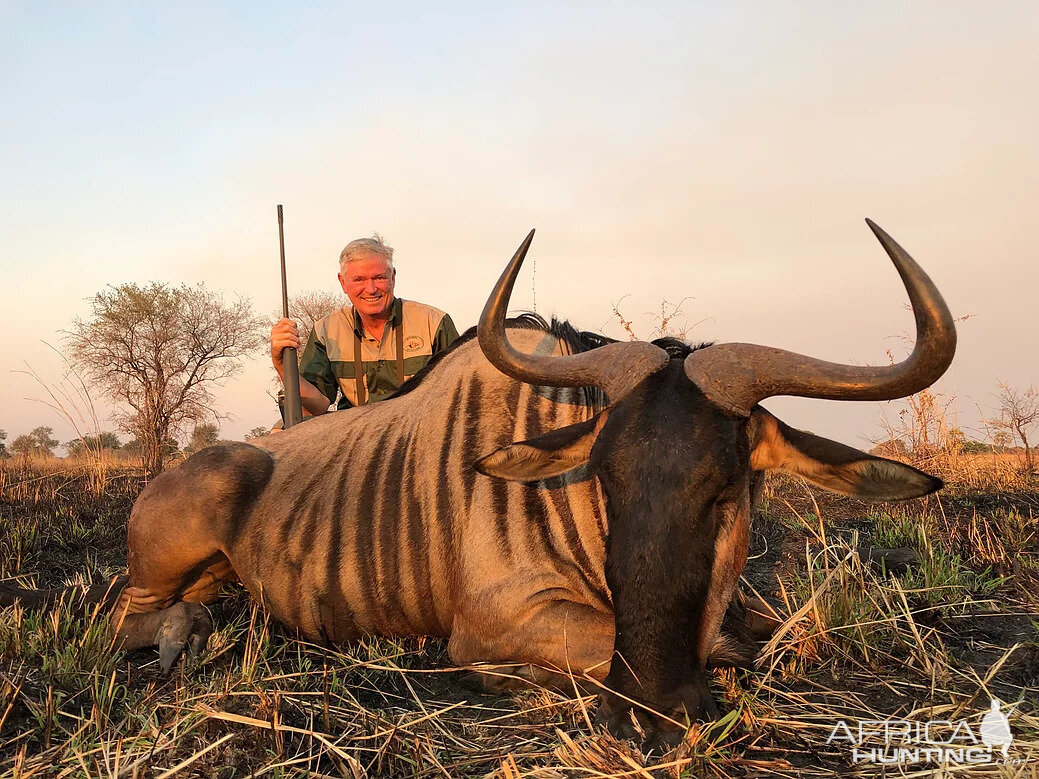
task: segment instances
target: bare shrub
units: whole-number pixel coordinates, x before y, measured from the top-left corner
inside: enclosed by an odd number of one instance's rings
[[[1039,423],[1039,391],[1033,385],[1022,391],[1014,389],[1005,382],[999,382],[1000,392],[996,395],[999,405],[998,416],[992,419],[986,420],[986,424],[996,433],[1001,432],[1008,434],[1012,441],[1014,436],[1023,443],[1026,472],[1031,473],[1033,466],[1029,436],[1034,436],[1034,429]]]
[[[648,338],[642,339],[635,331],[632,320],[626,318],[619,308],[625,297],[611,304],[612,313],[610,319],[616,319],[620,324],[631,341],[642,340],[653,340],[658,338],[669,337],[684,341],[688,340],[690,331],[707,319],[700,320],[691,324],[683,317],[680,323],[677,318],[683,314],[682,307],[689,298],[684,298],[676,304],[670,302],[665,299],[661,300],[659,311],[645,312],[654,323],[654,328],[649,334]]]
[[[893,419],[881,408],[881,423],[886,435],[885,441],[877,443],[885,444],[894,452],[909,457],[917,462],[956,453],[962,448],[964,437],[959,428],[949,422],[954,409],[955,397],[947,393],[930,388],[898,401],[901,405]]]

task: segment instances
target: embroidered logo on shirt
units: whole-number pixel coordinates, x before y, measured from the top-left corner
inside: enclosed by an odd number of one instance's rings
[[[413,335],[405,338],[403,343],[405,351],[411,352],[420,350],[424,346],[424,342],[421,337]]]

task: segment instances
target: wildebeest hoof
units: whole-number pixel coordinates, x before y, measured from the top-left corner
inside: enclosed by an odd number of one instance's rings
[[[622,741],[631,741],[637,744],[643,742],[644,730],[639,729],[636,725],[631,704],[622,703],[618,706],[611,706],[603,699],[595,717],[594,724],[605,729],[614,737]]]
[[[173,666],[181,656],[186,654],[186,664],[188,668],[193,667],[213,630],[212,622],[205,608],[200,605],[182,601],[166,610],[156,638],[159,649],[160,668],[163,675],[169,675]]]
[[[706,681],[702,679],[686,683],[660,699],[653,708],[665,716],[661,716],[636,706],[620,697],[609,693],[603,695],[595,723],[602,725],[616,738],[641,743],[644,752],[654,751],[662,754],[678,745],[684,737],[689,723],[697,719],[708,721],[717,718],[719,710]]]
[[[686,719],[690,721],[698,719],[708,721],[716,719],[719,714],[719,709],[705,679],[699,681],[688,683],[678,688],[673,694],[677,701],[671,713],[673,719],[679,720]]]
[[[654,752],[661,755],[675,747],[682,741],[686,732],[686,728],[676,728],[672,723],[664,721],[648,713],[627,705],[621,710],[608,712],[601,706],[594,723],[605,728],[612,736],[622,741],[630,741],[640,746],[644,753]]]
[[[459,685],[475,692],[487,695],[504,695],[514,689],[509,683],[510,681],[507,677],[499,674],[473,671],[461,675],[456,681]]]
[[[678,729],[658,729],[647,735],[642,748],[643,753],[647,754],[651,752],[662,755],[678,746],[683,740],[687,731]]]
[[[513,666],[493,666],[487,671],[472,671],[461,675],[457,681],[459,685],[480,693],[492,695],[504,695],[512,692],[529,689],[538,683],[538,678],[532,666],[528,665]]]

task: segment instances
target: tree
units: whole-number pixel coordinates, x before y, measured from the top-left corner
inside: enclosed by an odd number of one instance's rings
[[[993,448],[1001,453],[1003,453],[1012,443],[1012,436],[1005,430],[995,430],[991,436]]]
[[[967,454],[980,454],[989,452],[993,449],[989,445],[981,441],[975,440],[966,440],[962,447],[962,451]]]
[[[8,436],[7,432],[1,429],[0,430],[0,458],[5,458],[9,456],[9,454],[6,448],[6,440]]]
[[[17,437],[12,444],[12,452],[26,457],[31,455],[40,456],[53,456],[53,449],[60,444],[58,440],[53,438],[53,431],[51,427],[39,426],[29,433]]]
[[[188,445],[186,451],[193,453],[217,443],[219,435],[219,429],[218,425],[211,423],[201,423],[196,425],[193,431]]]
[[[246,441],[262,437],[268,435],[270,431],[269,428],[262,426],[257,426],[250,430],[245,436]]]
[[[146,471],[151,477],[162,469],[173,435],[190,423],[200,423],[212,409],[212,388],[239,372],[242,359],[263,345],[262,324],[254,315],[247,299],[226,304],[220,294],[206,290],[203,285],[175,287],[155,282],[143,287],[132,283],[112,286],[94,296],[90,317],[75,320],[66,336],[72,361],[106,396],[122,406],[118,420],[122,428],[140,443]]]
[[[121,452],[128,455],[143,456],[145,448],[136,438],[132,438],[125,444],[121,448]],[[162,450],[164,458],[168,458],[174,456],[180,451],[179,446],[179,442],[174,438],[167,438],[163,445]]]
[[[70,457],[78,457],[88,455],[96,456],[103,451],[118,451],[122,445],[116,434],[111,431],[102,432],[97,436],[88,435],[81,438],[74,439],[65,444],[67,452]]]
[[[1032,471],[1032,461],[1029,437],[1039,421],[1039,391],[1033,385],[1023,391],[1015,390],[1005,382],[999,382],[1000,391],[997,396],[1000,405],[998,417],[988,422],[989,426],[996,430],[1004,431],[1020,439],[1025,451],[1025,467],[1028,472]]]

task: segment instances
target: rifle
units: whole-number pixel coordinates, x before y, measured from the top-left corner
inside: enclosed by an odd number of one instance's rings
[[[282,352],[284,371],[285,403],[284,424],[285,429],[302,422],[302,413],[297,356],[296,349],[291,347],[286,347]],[[286,272],[283,218],[283,206],[278,204],[277,211],[279,234],[283,314],[283,318],[289,318]]]

